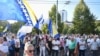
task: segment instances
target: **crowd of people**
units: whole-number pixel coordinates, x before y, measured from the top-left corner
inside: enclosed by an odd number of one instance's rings
[[[96,56],[100,56],[99,54],[100,52],[100,36],[95,34],[95,35],[92,34],[88,35],[82,34],[84,35],[76,34],[69,34],[65,35],[61,34],[60,37],[56,37],[54,38],[51,36],[47,34],[36,35],[38,34],[33,35],[27,34],[21,38],[18,38],[16,35],[12,34],[14,35],[0,37],[0,56],[89,56],[89,55]],[[86,54],[87,52],[87,55]]]

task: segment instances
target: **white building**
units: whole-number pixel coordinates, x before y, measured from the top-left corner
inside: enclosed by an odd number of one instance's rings
[[[66,10],[62,10],[60,13],[61,17],[61,22],[65,22],[67,19],[67,11]]]

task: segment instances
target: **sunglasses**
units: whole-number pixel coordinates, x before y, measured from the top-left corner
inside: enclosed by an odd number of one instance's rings
[[[35,50],[29,50],[30,53],[35,52]]]

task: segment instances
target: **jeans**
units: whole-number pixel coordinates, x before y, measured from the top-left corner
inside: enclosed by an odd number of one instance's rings
[[[9,50],[9,56],[15,56],[15,51],[13,50]]]
[[[68,56],[68,51],[69,53],[68,45],[66,48],[65,55]]]
[[[69,49],[69,56],[74,56],[74,50],[76,49]]]
[[[79,56],[85,56],[85,50],[79,50]]]
[[[42,56],[43,53],[43,56],[45,56],[45,52],[46,48],[44,47],[40,47],[40,56]]]
[[[94,56],[98,56],[98,50],[92,50],[92,55]]]
[[[58,52],[60,51],[56,50],[52,50],[52,56],[58,56]]]

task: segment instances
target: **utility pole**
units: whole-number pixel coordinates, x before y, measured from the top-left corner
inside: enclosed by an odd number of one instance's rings
[[[56,28],[58,28],[58,0],[57,0],[56,7]]]
[[[57,0],[56,5],[56,27],[58,30],[58,0]],[[63,4],[69,4],[70,2],[71,1],[67,1]]]

